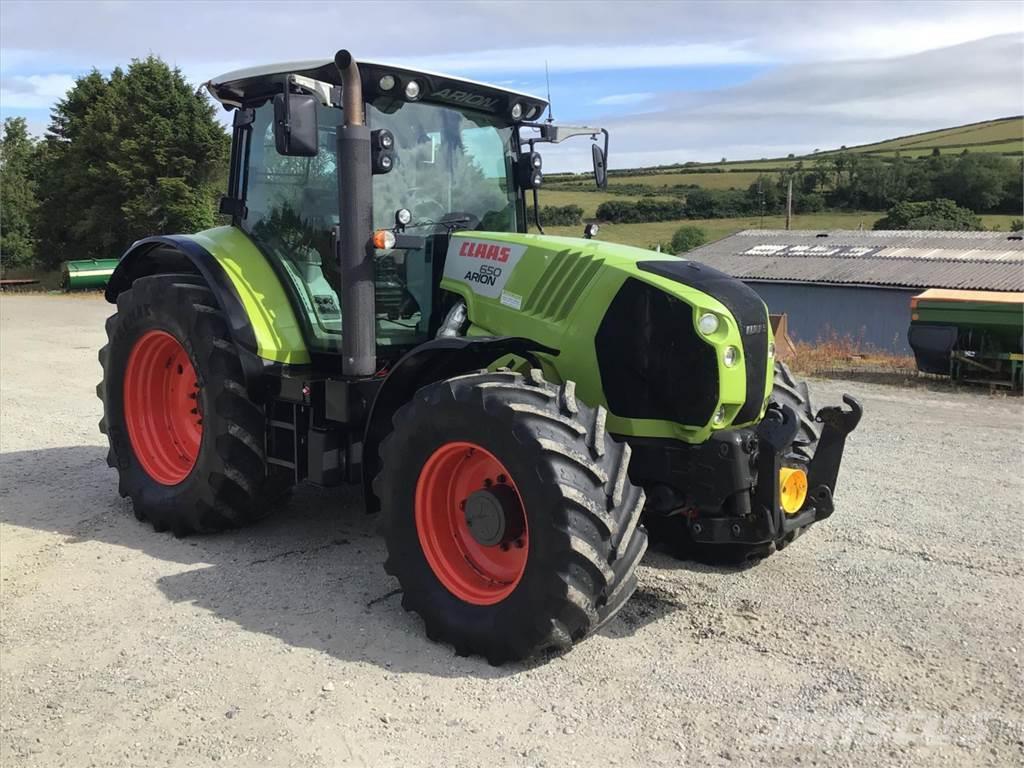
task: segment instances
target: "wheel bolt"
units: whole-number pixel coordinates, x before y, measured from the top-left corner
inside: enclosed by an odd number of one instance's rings
[[[517,538],[514,543],[516,547],[516,548],[521,549],[524,547],[524,540],[521,538]]]
[[[508,543],[503,541],[500,545],[501,550],[505,552],[509,551],[510,547]]]
[[[492,487],[494,483],[493,482],[490,478],[486,478],[484,481],[484,486],[488,488]]]
[[[507,478],[504,474],[500,474],[497,479],[498,483],[499,483],[503,484],[507,482]]]

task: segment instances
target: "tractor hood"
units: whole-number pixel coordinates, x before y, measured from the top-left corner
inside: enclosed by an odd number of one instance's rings
[[[638,248],[594,240],[538,235],[465,231],[454,234],[447,250],[442,288],[460,296],[466,302],[471,334],[524,337],[559,351],[543,358],[546,375],[577,382],[577,390],[587,402],[608,407],[610,429],[620,434],[704,441],[712,430],[752,423],[762,416],[771,387],[773,347],[767,309],[760,297],[742,282],[699,263]]]

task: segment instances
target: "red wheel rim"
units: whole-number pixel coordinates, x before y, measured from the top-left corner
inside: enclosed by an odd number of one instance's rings
[[[150,477],[162,485],[175,485],[183,481],[192,470],[198,457],[203,429],[199,400],[199,386],[194,368],[185,349],[175,337],[164,331],[151,329],[137,340],[129,356],[124,378],[124,410],[127,429],[136,458]]]
[[[519,583],[525,570],[529,549],[528,528],[521,496],[509,472],[493,454],[476,444],[468,442],[451,442],[440,447],[430,456],[420,472],[415,493],[415,521],[420,545],[433,572],[449,592],[465,602],[477,605],[492,605],[508,597]],[[489,546],[480,543],[471,532],[465,516],[465,502],[472,493],[502,485],[514,492],[512,508],[506,512],[506,529],[512,532],[499,543]]]

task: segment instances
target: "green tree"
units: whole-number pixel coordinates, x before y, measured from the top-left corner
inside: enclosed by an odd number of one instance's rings
[[[671,252],[677,254],[684,253],[702,245],[708,240],[705,231],[699,227],[692,225],[684,225],[675,231],[672,237],[671,244]]]
[[[28,132],[26,120],[22,117],[12,117],[4,120],[2,138],[0,142],[0,263],[3,267],[27,265],[34,260],[36,251],[34,228],[38,204],[35,193],[33,166],[36,154],[36,147]]]
[[[41,154],[41,178],[43,261],[49,267],[65,259],[119,255],[132,241],[151,234],[194,231],[212,226],[216,221],[216,201],[225,179],[229,139],[215,118],[213,105],[186,82],[180,71],[153,56],[132,62],[126,71],[116,68],[108,79],[96,70],[80,79],[52,113],[50,131]]]
[[[1012,186],[1021,186],[1021,180],[1012,162],[997,155],[975,154],[961,154],[950,168],[937,179],[938,190],[942,197],[948,197],[960,205],[976,211],[986,211],[998,209],[1011,192]]]
[[[931,230],[978,231],[983,229],[980,218],[968,209],[957,206],[952,200],[943,199],[921,202],[901,202],[889,209],[885,217],[878,220],[874,226],[874,230]]]

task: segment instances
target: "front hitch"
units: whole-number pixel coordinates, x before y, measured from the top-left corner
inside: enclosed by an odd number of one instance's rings
[[[863,409],[858,400],[850,395],[844,394],[842,400],[850,409],[845,411],[841,406],[830,406],[820,409],[816,417],[816,421],[823,423],[824,427],[813,457],[808,468],[808,485],[810,489],[810,496],[817,510],[817,519],[823,519],[831,515],[834,510],[832,498],[835,489],[847,435],[857,427],[863,414]]]

